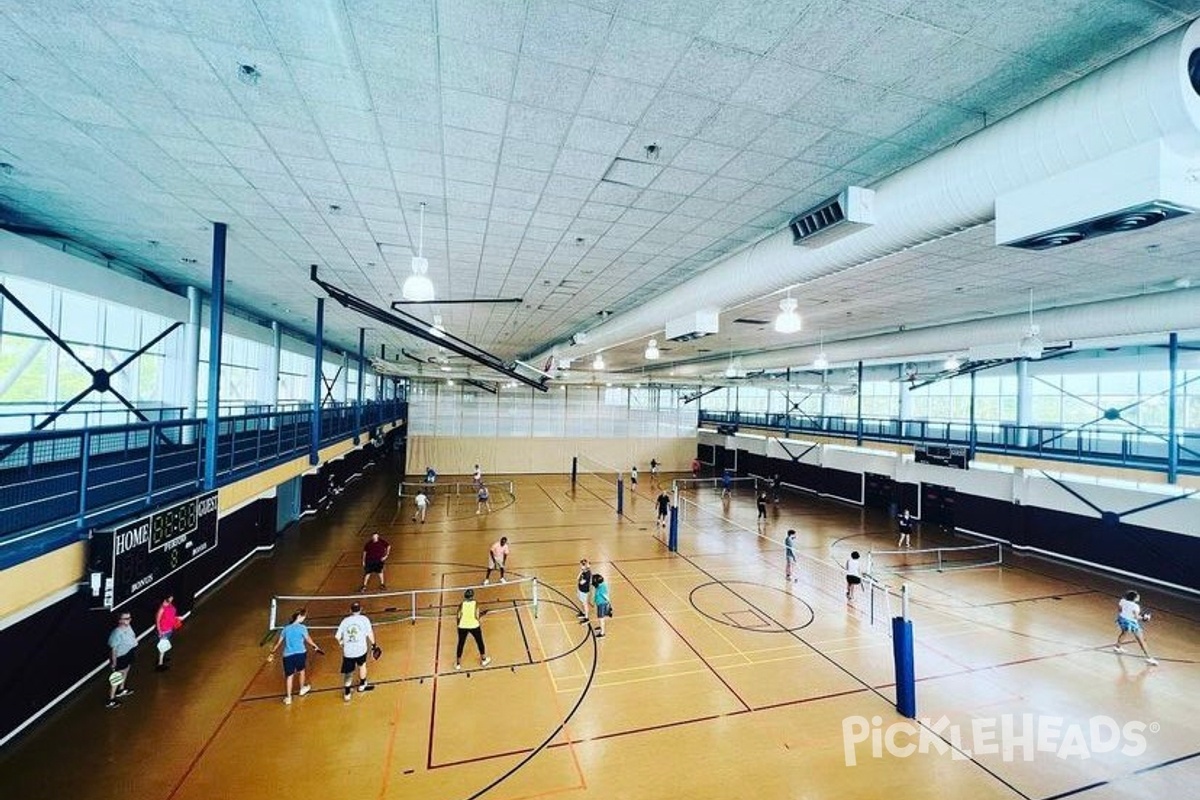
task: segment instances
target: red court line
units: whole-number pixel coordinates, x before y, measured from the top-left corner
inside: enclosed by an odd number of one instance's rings
[[[390,776],[394,756],[395,746],[405,691],[405,687],[401,686],[397,688],[397,699],[395,703],[391,723],[391,732],[383,764],[381,788],[378,797],[383,799],[390,785]],[[407,675],[411,668],[415,646],[408,646],[407,650],[408,654],[401,674]]]
[[[246,684],[222,717],[220,721],[205,741],[168,795],[168,800],[175,797],[214,741],[223,729],[234,712],[240,705],[252,686],[266,666],[264,661],[255,670]],[[326,583],[333,573],[333,567],[318,586],[318,590]]]

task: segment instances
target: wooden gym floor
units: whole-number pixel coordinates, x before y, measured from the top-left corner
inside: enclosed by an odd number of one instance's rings
[[[411,505],[397,510],[394,480],[377,473],[351,487],[335,508],[290,530],[271,557],[256,559],[200,605],[176,641],[174,667],[154,673],[152,640],[144,640],[129,682],[135,693],[119,710],[105,710],[103,677],[0,755],[0,797],[177,800],[228,798],[583,798],[1080,798],[1087,800],[1191,796],[1200,774],[1200,605],[1143,588],[1143,603],[1155,612],[1147,637],[1161,667],[1112,652],[1116,598],[1126,584],[1040,559],[1009,557],[1003,567],[884,576],[890,585],[906,579],[913,589],[918,713],[935,730],[923,752],[894,756],[883,743],[895,714],[891,644],[885,624],[871,626],[862,596],[849,608],[835,580],[849,550],[892,549],[896,540],[886,516],[811,497],[789,496],[770,510],[763,537],[756,536],[753,496],[743,488],[726,509],[751,531],[736,532],[703,514],[681,529],[679,554],[671,555],[655,536],[655,512],[648,474],[618,519],[613,489],[593,477],[523,476],[516,479],[515,499],[494,491],[494,513],[476,516],[473,502],[438,494],[426,525],[411,523]],[[480,670],[472,641],[455,673],[453,615],[391,624],[378,598],[367,599],[385,655],[369,667],[378,690],[342,702],[337,649],[328,630],[313,631],[330,655],[309,657],[312,693],[285,707],[279,664],[264,664],[268,606],[272,594],[344,594],[358,587],[361,544],[372,529],[392,542],[388,589],[459,587],[481,582],[489,543],[509,536],[511,576],[540,579],[538,614],[514,601],[528,594],[527,583],[481,589],[480,598],[499,611],[482,620],[492,666]],[[574,577],[584,555],[610,584],[615,615],[601,640],[576,621]],[[789,526],[798,530],[803,581],[786,583],[780,541]],[[1144,749],[1102,727],[1093,739],[1090,727],[1100,716],[1141,731]],[[921,531],[913,547],[967,544],[946,534]],[[311,602],[313,619],[341,616],[345,602]],[[709,489],[686,496],[717,514],[722,500]],[[995,754],[972,734],[972,722],[994,732]],[[1006,716],[1028,743],[999,735]],[[1048,752],[1034,745],[1038,725],[1049,725]],[[866,739],[846,749],[845,727]],[[918,743],[902,734],[892,745]]]

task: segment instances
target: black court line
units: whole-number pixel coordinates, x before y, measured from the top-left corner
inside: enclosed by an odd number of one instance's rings
[[[752,708],[716,669],[707,660],[670,620],[620,568],[614,561],[611,566],[617,573],[621,575],[629,586],[642,597],[649,607],[653,609],[682,642],[688,647],[705,666],[729,691],[734,697],[748,712]]]
[[[1184,762],[1200,756],[1200,750],[1162,762],[1137,769],[1127,775],[1110,780],[1097,782],[1043,798],[1041,800],[1057,800],[1078,795],[1096,788],[1122,782],[1131,778],[1151,772],[1161,768]]]
[[[806,640],[797,631],[785,629],[787,633],[813,651],[813,652],[866,689],[875,694],[889,706],[893,704],[883,694],[836,660]],[[1029,795],[1023,792],[975,758],[947,739],[939,732],[917,719],[914,723],[928,729],[934,735],[943,741],[952,749],[961,753],[968,760],[995,780],[1026,800],[1032,800]],[[782,624],[768,613],[731,588],[723,581],[699,565],[689,557],[680,553],[675,553],[712,581],[725,587],[728,592],[782,628]]]
[[[532,665],[534,662],[528,638],[515,600],[512,600],[512,610],[517,611],[516,616],[523,643],[526,650],[528,663]]]
[[[1060,600],[1065,597],[1071,597],[1089,594],[1098,594],[1099,592],[1093,589],[1087,589],[1083,590],[1031,597],[1025,597],[1016,599],[977,604],[969,604],[973,608],[985,608],[1006,605],[1013,605],[1021,603],[1045,600]]]
[[[560,512],[564,512],[565,510],[558,502],[545,488],[540,481],[537,484],[538,487],[555,506]]]

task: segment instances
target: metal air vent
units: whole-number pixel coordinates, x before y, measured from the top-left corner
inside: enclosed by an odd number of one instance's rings
[[[788,223],[793,235],[793,243],[797,245],[815,246],[836,240],[874,224],[873,190],[852,186],[795,217]]]

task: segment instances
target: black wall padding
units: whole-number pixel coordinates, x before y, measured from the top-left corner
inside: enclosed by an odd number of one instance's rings
[[[823,488],[821,493],[834,497],[857,503],[862,503],[863,499],[862,473],[848,472],[840,470],[816,468],[824,473],[822,477]]]
[[[112,612],[90,609],[95,601],[86,589],[0,631],[0,639],[0,707],[0,738],[6,735],[107,658],[107,638],[117,619]],[[164,597],[171,593],[181,614],[190,611],[195,602],[195,593],[258,546],[274,542],[275,498],[260,499],[222,518],[218,524],[218,547],[123,606],[132,612],[135,629],[140,632],[153,624],[155,614]],[[88,700],[101,703],[107,699],[106,675],[99,675],[81,691]],[[142,639],[135,671],[151,669],[154,635]],[[140,675],[131,674],[131,685],[145,679]]]
[[[1023,544],[1117,569],[1148,576],[1200,591],[1200,538],[1122,523],[1113,524],[1102,519],[1024,505],[1022,509],[1025,517],[1013,544]],[[1130,578],[1131,587],[1138,582]]]

